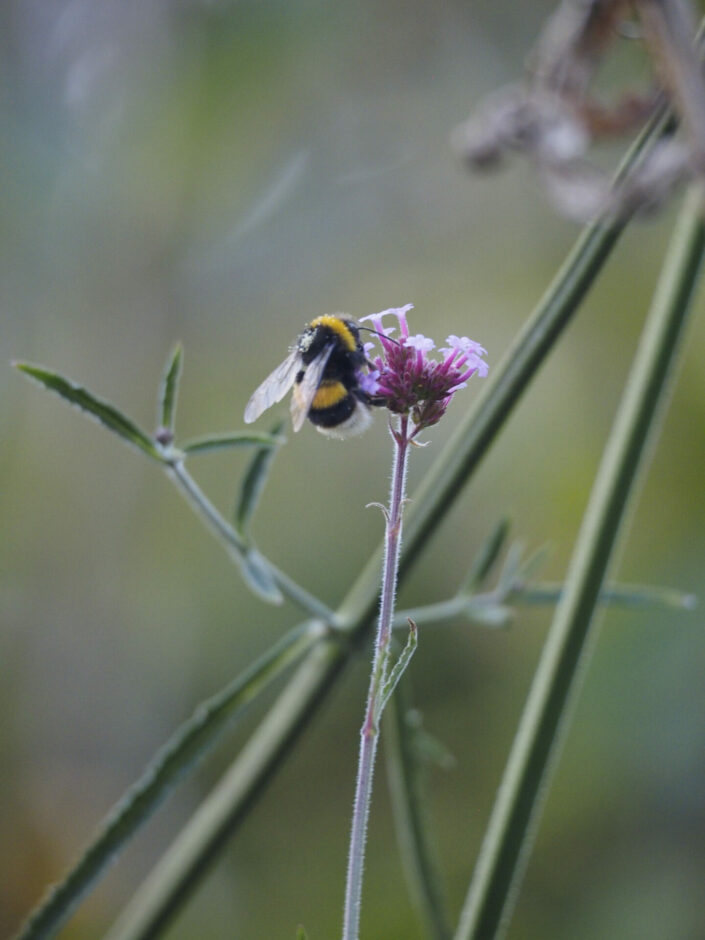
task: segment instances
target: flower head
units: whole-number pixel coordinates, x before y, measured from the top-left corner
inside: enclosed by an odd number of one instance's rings
[[[393,308],[363,318],[361,322],[370,321],[378,335],[382,354],[370,357],[374,370],[366,377],[374,382],[374,396],[396,414],[410,415],[415,426],[413,434],[438,422],[445,412],[454,394],[475,374],[483,377],[487,375],[488,365],[482,358],[487,352],[482,346],[466,337],[449,336],[446,340],[447,346],[441,350],[442,360],[431,359],[428,355],[435,347],[434,341],[422,334],[410,335],[406,315],[413,305],[408,304],[400,308]],[[391,338],[396,328],[385,327],[383,319],[389,316],[396,316],[399,326],[399,339]]]

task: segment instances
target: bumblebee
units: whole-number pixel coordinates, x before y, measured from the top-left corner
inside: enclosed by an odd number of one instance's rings
[[[282,399],[292,386],[291,412],[293,429],[299,431],[307,417],[321,433],[337,438],[342,438],[363,432],[371,422],[370,406],[377,403],[360,385],[360,373],[368,364],[360,339],[360,329],[353,319],[342,315],[334,314],[318,317],[310,322],[298,338],[287,357],[262,383],[251,396],[244,413],[245,423],[252,423],[266,410]]]

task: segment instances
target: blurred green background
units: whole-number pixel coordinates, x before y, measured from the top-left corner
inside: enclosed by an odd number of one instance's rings
[[[187,351],[177,428],[183,437],[241,427],[244,403],[310,317],[337,309],[356,316],[413,301],[412,328],[442,341],[451,332],[481,341],[496,364],[578,233],[551,212],[529,167],[518,163],[500,177],[468,178],[451,156],[448,135],[485,93],[520,75],[525,54],[553,4],[450,0],[431,3],[390,0],[251,2],[180,0],[5,0],[0,10],[0,287],[2,364],[0,368],[0,706],[0,935],[10,933],[47,885],[70,865],[98,822],[180,721],[298,620],[294,607],[269,608],[250,595],[221,551],[155,466],[23,379],[8,364],[13,357],[40,362],[80,381],[151,428],[158,375],[176,339]],[[513,938],[697,938],[705,936],[705,730],[703,614],[606,613],[508,937]],[[507,513],[528,545],[553,544],[545,576],[561,579],[652,290],[674,210],[626,233],[589,300],[403,587],[402,606],[442,599],[452,593],[496,519]],[[338,935],[358,735],[368,668],[365,654],[352,667],[178,922],[169,938],[286,938],[303,922],[314,940]],[[451,911],[459,909],[514,730],[551,616],[548,610],[521,614],[510,631],[494,632],[460,622],[424,632],[410,673],[426,727],[456,754],[455,770],[430,774],[431,810]],[[254,528],[259,544],[277,564],[335,606],[381,536],[380,515],[363,507],[386,496],[390,448],[382,418],[363,439],[332,443],[307,426],[280,453]],[[703,300],[700,295],[683,368],[619,558],[619,577],[700,591],[705,562]],[[234,732],[131,844],[61,935],[76,940],[100,936],[244,741],[263,707]],[[381,766],[373,805],[362,932],[370,940],[415,940],[422,935],[408,907]],[[231,505],[246,455],[201,457],[194,474],[224,511]],[[410,494],[480,383],[462,394],[411,464]]]

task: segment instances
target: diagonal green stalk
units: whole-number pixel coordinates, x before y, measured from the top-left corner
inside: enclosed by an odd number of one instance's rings
[[[550,767],[555,760],[580,675],[597,601],[624,517],[627,502],[636,481],[649,434],[655,424],[666,392],[700,270],[705,242],[705,226],[703,222],[703,191],[698,187],[691,190],[677,222],[636,355],[592,491],[568,571],[566,581],[517,732],[454,940],[488,940],[503,935],[537,823]]]
[[[172,481],[207,526],[238,564],[245,562],[253,556],[254,551],[245,537],[231,525],[227,521],[203,492],[185,467],[183,462],[178,460],[167,464],[166,471]],[[321,619],[332,626],[337,624],[337,615],[326,605],[270,562],[261,559],[262,570],[283,593],[310,615]]]
[[[220,848],[224,845],[303,730],[349,658],[351,645],[331,642],[312,649],[226,775],[170,847],[125,910],[110,940],[131,940],[157,936],[186,901]],[[400,563],[400,581],[479,463],[598,276],[624,228],[625,220],[604,217],[587,226],[505,357],[484,386],[484,390],[435,461],[409,507],[405,519],[405,550]],[[353,640],[366,633],[377,608],[382,549],[374,554],[337,611],[337,623]],[[620,170],[621,178],[635,166],[663,131],[667,118],[662,114],[650,123],[630,150]]]
[[[17,940],[40,940],[54,935],[70,916],[75,907],[113,860],[118,852],[137,830],[152,814],[178,783],[184,774],[193,767],[226,728],[244,711],[245,707],[324,635],[325,628],[320,622],[310,621],[290,631],[226,687],[198,706],[192,717],[179,727],[148,765],[142,775],[111,810],[90,845],[66,878],[58,884],[36,908],[17,936]]]

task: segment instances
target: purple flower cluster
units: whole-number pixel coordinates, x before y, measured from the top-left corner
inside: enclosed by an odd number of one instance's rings
[[[414,425],[413,436],[423,429],[437,423],[443,416],[455,392],[464,387],[474,374],[484,377],[488,372],[488,365],[482,358],[487,352],[482,346],[466,337],[450,336],[446,339],[447,346],[439,350],[444,357],[440,362],[427,356],[436,345],[433,340],[420,334],[410,336],[406,315],[413,305],[408,304],[400,308],[394,308],[363,318],[361,322],[370,321],[379,338],[383,354],[372,357],[373,343],[365,344],[365,351],[375,369],[360,378],[363,389],[376,398],[382,399],[390,411],[402,415],[410,415]],[[397,327],[384,327],[383,318],[389,315],[396,316],[401,334],[398,339],[391,338]]]

